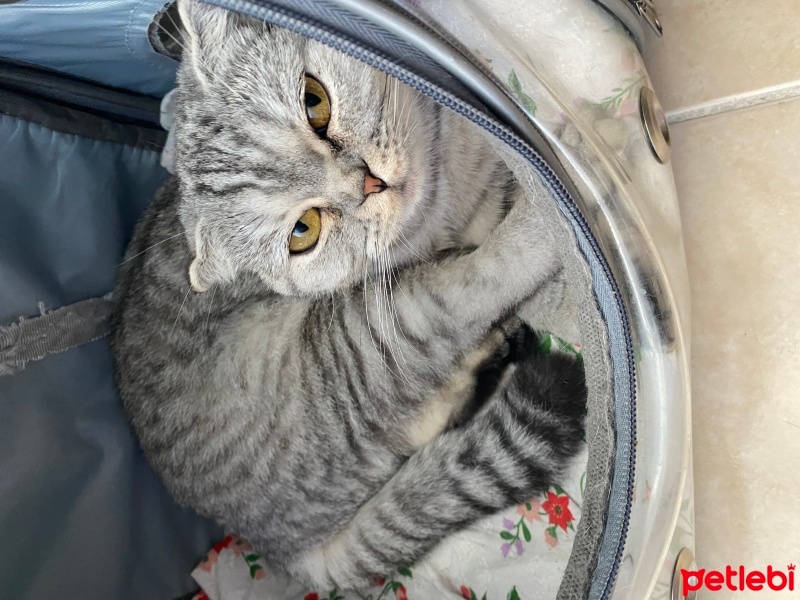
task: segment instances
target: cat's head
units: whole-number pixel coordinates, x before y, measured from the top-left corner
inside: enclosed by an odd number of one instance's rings
[[[381,265],[399,264],[408,257],[407,240],[426,228],[426,199],[431,197],[437,174],[437,143],[440,116],[431,101],[374,69],[325,46],[274,27],[192,0],[180,0],[179,9],[186,32],[176,119],[176,171],[181,187],[180,216],[195,257],[190,269],[191,286],[198,291],[233,280],[242,271],[255,273],[269,288],[286,295],[315,295],[353,284]]]

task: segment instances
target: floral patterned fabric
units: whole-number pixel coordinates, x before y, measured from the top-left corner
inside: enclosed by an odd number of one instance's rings
[[[191,574],[203,590],[195,598],[201,600],[427,600],[435,599],[498,600],[530,600],[555,598],[569,556],[580,516],[585,483],[587,456],[585,452],[577,457],[564,480],[524,503],[478,522],[473,527],[455,534],[441,544],[423,561],[377,581],[370,591],[361,594],[341,593],[336,590],[307,590],[288,580],[285,575],[271,570],[246,541],[230,535],[213,547]],[[570,352],[582,360],[579,345],[570,345],[552,335],[546,335],[539,348],[539,352]]]

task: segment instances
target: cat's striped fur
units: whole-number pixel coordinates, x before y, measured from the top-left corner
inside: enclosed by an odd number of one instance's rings
[[[177,499],[247,538],[269,561],[313,585],[353,589],[423,556],[446,535],[488,513],[525,500],[551,483],[580,444],[585,391],[580,367],[564,356],[538,357],[530,351],[484,408],[454,429],[451,425],[469,411],[481,367],[504,348],[510,315],[560,268],[547,234],[505,166],[490,154],[486,141],[469,124],[381,74],[321,46],[209,6],[186,2],[181,6],[189,41],[181,70],[175,178],[165,185],[137,228],[118,282],[114,351],[121,398],[146,455]],[[309,132],[295,83],[310,70],[326,84],[335,106],[328,141]],[[309,254],[289,257],[285,243],[299,209],[326,206],[327,231]],[[367,167],[391,185],[389,190],[364,198],[360,185]]]

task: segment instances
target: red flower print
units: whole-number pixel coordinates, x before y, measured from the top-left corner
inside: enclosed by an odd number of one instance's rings
[[[460,588],[460,592],[464,600],[471,600],[472,595],[470,589],[463,585]]]
[[[217,553],[221,552],[221,550],[230,546],[234,539],[234,536],[228,535],[220,542],[213,546],[213,550]]]
[[[314,593],[310,593],[305,596],[304,599],[305,600],[319,600],[319,596],[318,595],[315,591]]]
[[[574,518],[569,508],[569,497],[565,495],[559,496],[552,492],[548,491],[546,500],[541,505],[542,509],[548,513],[549,524],[558,526],[566,532],[568,525]]]
[[[198,592],[195,596],[193,596],[192,600],[210,600],[209,596],[203,591]]]
[[[396,591],[396,600],[408,600],[407,592],[405,587],[401,585]]]
[[[386,581],[384,577],[378,577],[375,582],[376,586],[382,587],[385,585],[385,581]]]

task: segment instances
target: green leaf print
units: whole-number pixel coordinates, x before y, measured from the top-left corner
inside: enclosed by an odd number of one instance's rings
[[[537,106],[533,100],[528,96],[524,94],[520,94],[520,100],[523,106],[531,115],[535,115],[536,109],[537,111]]]
[[[403,576],[410,578],[413,578],[411,570],[407,568],[403,567],[403,568],[398,569],[398,573]]]
[[[552,336],[547,335],[543,341],[540,344],[537,350],[540,355],[546,354],[550,352],[551,347],[552,343]]]
[[[515,586],[514,586],[510,592],[508,593],[507,598],[506,600],[521,600]]]
[[[512,70],[508,77],[508,83],[515,96],[530,115],[534,116],[537,109],[536,103],[527,95],[523,91],[518,77],[513,69]]]
[[[638,71],[625,80],[621,86],[614,88],[608,96],[599,102],[593,104],[598,108],[608,112],[614,112],[626,100],[636,98],[642,85],[647,79],[643,71]]]
[[[528,528],[524,522],[521,522],[523,536],[526,542],[530,542],[531,540],[531,534]]]

